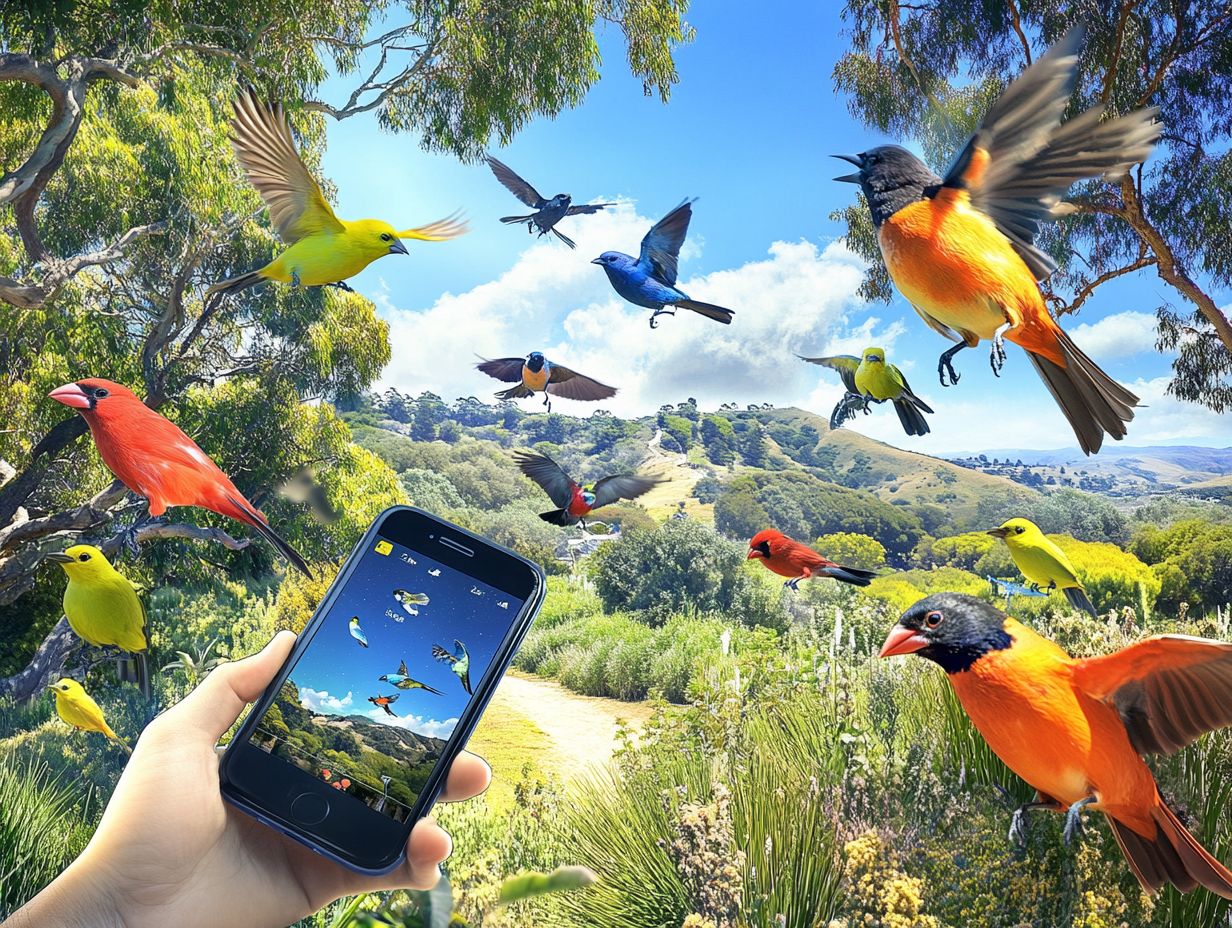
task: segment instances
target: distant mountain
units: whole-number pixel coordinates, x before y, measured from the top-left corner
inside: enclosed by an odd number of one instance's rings
[[[362,715],[335,716],[312,713],[312,723],[317,726],[336,728],[350,732],[366,748],[413,765],[425,759],[439,756],[446,743],[443,739],[425,736],[400,727],[380,723]]]

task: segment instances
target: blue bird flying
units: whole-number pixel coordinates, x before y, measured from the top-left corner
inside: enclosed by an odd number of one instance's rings
[[[615,203],[573,205],[570,194],[559,193],[549,199],[545,198],[531,185],[506,165],[491,156],[485,156],[485,160],[498,180],[522,202],[536,211],[527,215],[501,217],[500,222],[507,224],[526,223],[529,234],[539,230],[540,237],[550,232],[571,248],[575,248],[577,244],[554,227],[558,222],[567,216],[595,213]]]
[[[380,675],[379,680],[390,684],[400,689],[422,689],[438,695],[444,695],[441,691],[430,686],[409,676],[409,672],[404,660],[402,660],[397,673]]]
[[[677,308],[689,309],[721,323],[731,324],[733,310],[693,300],[676,287],[678,255],[687,234],[694,200],[686,199],[651,228],[642,241],[639,259],[616,251],[607,251],[591,262],[603,268],[617,293],[633,304],[654,310],[650,320],[651,329],[657,327],[657,317],[664,314],[674,315]]]

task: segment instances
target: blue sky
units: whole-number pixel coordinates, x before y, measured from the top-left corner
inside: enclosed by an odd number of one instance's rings
[[[773,16],[748,17],[733,4],[698,4],[689,15],[698,38],[676,54],[681,80],[667,106],[642,95],[640,82],[628,75],[617,34],[603,35],[604,75],[581,106],[553,120],[538,119],[497,155],[547,195],[564,191],[579,201],[617,200],[621,206],[602,215],[568,219],[561,227],[579,246],[576,252],[496,221],[522,207],[481,165],[463,165],[450,156],[424,153],[412,135],[386,135],[365,115],[331,125],[324,170],[339,187],[338,213],[347,219],[377,215],[403,227],[465,209],[473,231],[455,243],[411,245],[411,256],[382,258],[350,283],[374,300],[390,323],[394,357],[382,381],[403,390],[488,398],[497,384],[471,369],[475,354],[504,357],[534,350],[622,388],[606,409],[638,415],[692,395],[707,409],[726,401],[798,405],[827,415],[843,391],[826,371],[795,361],[794,354],[858,353],[866,345],[881,344],[936,411],[931,436],[908,440],[888,407],[851,425],[875,438],[929,453],[1020,447],[1074,447],[1073,436],[1020,350],[1013,347],[1001,380],[992,378],[984,347],[959,355],[960,386],[942,390],[933,369],[945,345],[901,300],[869,306],[855,296],[861,266],[837,241],[843,230],[826,216],[855,196],[853,187],[830,180],[845,168],[827,155],[861,150],[888,140],[863,130],[832,90],[830,71],[846,45],[835,3],[777,6]],[[1147,403],[1130,430],[1129,443],[1232,444],[1227,420],[1164,396],[1170,360],[1153,350],[1153,310],[1170,295],[1153,274],[1145,273],[1107,285],[1065,326],[1085,350]],[[669,319],[655,333],[646,328],[645,313],[618,300],[590,259],[607,248],[635,253],[644,230],[686,196],[700,196],[680,268],[680,284],[692,295],[736,310],[730,330],[698,317]],[[560,400],[554,410],[587,416],[594,406]],[[346,84],[332,84],[323,93],[342,100]]]
[[[463,641],[470,656],[470,682],[475,690],[521,605],[519,600],[457,572],[424,555],[395,545],[390,556],[367,552],[290,677],[299,689],[301,703],[316,712],[335,715],[363,715],[379,723],[402,727],[426,736],[448,738],[470,698],[449,665],[432,658],[432,645],[439,644],[453,650],[455,638]],[[378,678],[396,672],[404,659],[410,676],[441,691],[441,696],[422,689],[400,690]],[[416,606],[419,615],[408,615],[391,594],[397,588],[429,594],[429,604]],[[389,716],[367,698],[399,694],[391,708],[397,717]],[[369,646],[364,649],[350,634],[349,619],[357,615]],[[403,554],[411,556],[416,564],[404,562]],[[509,603],[507,610],[499,607],[501,600]]]

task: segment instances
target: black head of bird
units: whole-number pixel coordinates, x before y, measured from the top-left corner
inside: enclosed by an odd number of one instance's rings
[[[949,673],[964,671],[986,654],[1009,647],[1012,641],[1004,626],[1007,615],[988,603],[971,595],[955,593],[938,593],[920,600],[906,611],[889,634],[880,652],[880,657],[916,653],[938,664]]]
[[[558,193],[548,202],[547,207],[567,207],[571,202],[571,195],[563,193]]]
[[[537,372],[541,370],[546,362],[545,356],[540,352],[535,351],[529,354],[526,361],[526,367],[533,372]]]
[[[928,168],[926,164],[906,149],[896,145],[883,145],[856,155],[833,155],[856,166],[859,170],[851,174],[835,177],[836,181],[854,183],[860,186],[869,205],[874,225],[878,227],[898,210],[925,197],[929,189],[940,184],[942,180]]]

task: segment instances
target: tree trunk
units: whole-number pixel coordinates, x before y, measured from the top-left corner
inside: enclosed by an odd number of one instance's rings
[[[70,628],[66,617],[62,617],[39,646],[27,667],[15,675],[0,679],[0,698],[8,698],[18,702],[26,702],[32,700],[55,678],[61,674],[68,654],[79,642]]]

